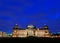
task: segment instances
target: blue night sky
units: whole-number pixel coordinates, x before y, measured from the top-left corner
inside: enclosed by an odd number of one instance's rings
[[[60,1],[58,0],[49,0],[51,1],[47,0],[0,0],[0,30],[8,33],[12,33],[13,26],[16,24],[17,24],[22,28],[26,28],[26,25],[32,24],[36,26],[38,28],[44,25],[45,24],[47,24],[49,27],[50,32],[54,33],[59,32],[60,32]]]

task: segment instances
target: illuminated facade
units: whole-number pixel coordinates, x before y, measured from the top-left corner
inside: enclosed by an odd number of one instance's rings
[[[35,26],[31,25],[28,25],[26,30],[25,28],[24,30],[19,28],[17,24],[16,24],[14,28],[13,29],[12,37],[27,37],[31,36],[40,37],[50,37],[50,34],[48,30],[48,26],[44,25],[42,29],[37,28],[39,29],[37,29]]]
[[[0,31],[0,37],[2,37],[2,31]]]
[[[4,32],[0,31],[0,37],[6,37],[6,32]]]

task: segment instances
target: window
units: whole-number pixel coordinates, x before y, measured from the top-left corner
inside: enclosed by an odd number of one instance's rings
[[[47,31],[44,32],[47,33]]]
[[[13,31],[16,32],[16,30]]]
[[[13,35],[13,37],[16,37],[16,35]]]

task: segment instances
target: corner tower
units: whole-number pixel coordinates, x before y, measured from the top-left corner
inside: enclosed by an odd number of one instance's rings
[[[16,25],[13,27],[13,30],[12,37],[17,37],[17,33],[19,29],[19,28],[18,24],[14,24]]]

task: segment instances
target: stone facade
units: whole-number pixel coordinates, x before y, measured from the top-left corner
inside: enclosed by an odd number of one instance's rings
[[[18,28],[17,26],[15,27],[16,29],[14,29],[12,35],[12,37],[26,37],[30,36],[41,37],[50,37],[50,33],[49,33],[48,29],[41,29],[43,30],[38,29],[34,29],[32,25],[27,27],[29,28],[24,30],[17,29]],[[46,27],[45,26],[45,28],[46,28]],[[16,28],[16,27],[17,27],[17,28]]]
[[[6,37],[6,33],[1,31],[0,32],[0,37]]]

